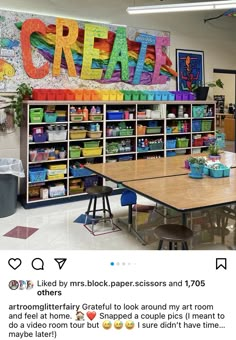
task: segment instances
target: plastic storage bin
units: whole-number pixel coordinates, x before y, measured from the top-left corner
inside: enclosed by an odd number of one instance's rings
[[[47,173],[46,169],[41,167],[36,167],[38,168],[30,168],[29,171],[29,176],[30,182],[41,182],[45,181]]]
[[[31,108],[30,111],[30,122],[33,123],[39,123],[43,121],[43,108]]]
[[[197,132],[201,131],[201,120],[193,120],[192,123],[192,130],[193,132]]]
[[[91,147],[87,148],[82,148],[82,155],[85,157],[91,157],[95,156],[93,157],[100,156],[102,153],[102,147]]]
[[[44,121],[47,122],[52,123],[57,121],[57,113],[55,112],[44,112]]]
[[[86,137],[87,130],[70,130],[70,138],[73,139],[82,139]]]
[[[50,130],[47,131],[48,135],[48,141],[61,141],[66,140],[67,136],[67,130],[55,131],[48,131]]]
[[[70,158],[79,158],[81,154],[81,148],[78,146],[70,146],[69,151]]]
[[[212,120],[202,120],[201,125],[202,132],[203,131],[211,131],[212,129]]]
[[[177,146],[177,148],[183,148],[188,147],[189,141],[189,139],[181,138],[177,138],[176,144]]]
[[[88,169],[82,168],[76,168],[70,167],[70,172],[72,176],[77,177],[83,177],[93,175],[93,172]]]
[[[161,127],[147,127],[146,130],[146,134],[154,134],[162,132],[161,131]]]
[[[169,149],[177,147],[176,146],[176,139],[170,140],[172,139],[166,141],[166,148]]]
[[[119,120],[123,119],[123,112],[117,111],[112,112],[114,111],[107,111],[107,119],[110,120]]]

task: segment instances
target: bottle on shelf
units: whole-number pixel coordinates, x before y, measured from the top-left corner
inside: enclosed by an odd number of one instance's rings
[[[83,115],[83,119],[84,121],[88,121],[88,110],[86,106],[85,106],[82,111]]]
[[[96,114],[97,112],[95,106],[92,106],[91,110],[90,108],[90,113],[92,114]]]

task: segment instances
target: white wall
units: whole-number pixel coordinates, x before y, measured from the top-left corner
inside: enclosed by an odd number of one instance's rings
[[[236,17],[223,17],[217,20],[211,21],[204,23],[204,18],[215,16],[215,12],[211,13],[183,14],[170,14],[158,16],[154,15],[132,16],[127,15],[124,9],[128,5],[126,0],[122,1],[116,1],[120,6],[117,10],[114,10],[113,4],[107,6],[103,11],[113,24],[125,24],[129,26],[150,29],[155,29],[169,31],[171,35],[170,58],[173,63],[173,68],[175,68],[175,52],[176,48],[198,50],[204,51],[205,63],[205,77],[206,81],[210,81],[214,79],[213,74],[213,69],[215,68],[236,70],[236,48],[235,39]],[[0,157],[19,157],[19,130],[15,134],[7,135],[0,135]],[[170,88],[174,90],[177,82],[173,79],[170,84]],[[82,18],[82,7],[78,7],[80,11]],[[86,6],[88,12],[88,7],[83,1],[83,6]],[[92,13],[96,13],[95,8]],[[121,8],[122,4],[124,8]],[[101,7],[99,2],[100,10]]]

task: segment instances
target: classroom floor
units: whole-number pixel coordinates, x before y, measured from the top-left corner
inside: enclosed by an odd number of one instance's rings
[[[110,197],[110,203],[114,218],[116,229],[112,231],[112,226],[108,223],[105,224],[101,223],[95,225],[95,236],[90,233],[91,226],[85,227],[83,223],[78,223],[76,220],[83,215],[87,208],[88,200],[50,206],[25,210],[19,203],[16,213],[8,217],[0,218],[0,250],[106,250],[153,250],[157,249],[159,240],[157,238],[155,232],[156,227],[163,223],[181,223],[181,215],[170,209],[165,209],[161,206],[155,207],[155,203],[138,195],[137,205],[133,212],[134,223],[134,227],[146,244],[144,245],[132,234],[128,232],[126,223],[127,207],[121,207],[120,202],[120,195],[114,195]],[[232,218],[221,209],[211,209],[202,211],[198,211],[188,215],[187,220],[188,226],[194,231],[194,236],[189,245],[189,249],[197,250],[204,249],[236,249],[236,207],[233,207],[234,212]],[[230,151],[234,151],[234,142],[227,141],[225,150]],[[166,244],[164,249],[168,249],[168,244]]]
[[[158,240],[155,234],[155,229],[157,225],[167,222],[181,222],[181,216],[169,208],[167,211],[161,207],[156,208],[154,203],[138,196],[138,204],[133,213],[136,229],[146,243],[144,246],[133,234],[128,232],[125,222],[127,214],[127,207],[120,207],[120,195],[115,195],[110,198],[111,207],[115,216],[114,222],[118,228],[113,231],[110,223],[100,223],[94,226],[95,236],[83,224],[74,221],[83,214],[87,207],[88,200],[25,210],[20,204],[15,214],[4,218],[0,218],[0,250],[47,250],[157,250]],[[220,210],[215,210],[196,212],[188,217],[188,225],[194,232],[194,238],[189,244],[189,249],[236,249],[236,222],[233,220],[229,220],[225,223],[222,218],[218,218],[216,213]],[[168,243],[164,247],[168,249]]]

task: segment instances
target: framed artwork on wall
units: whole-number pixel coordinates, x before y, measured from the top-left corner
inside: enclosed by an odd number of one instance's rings
[[[176,70],[178,74],[177,79],[177,91],[194,91],[199,85],[203,85],[205,80],[204,65],[204,53],[203,51],[176,49]]]

